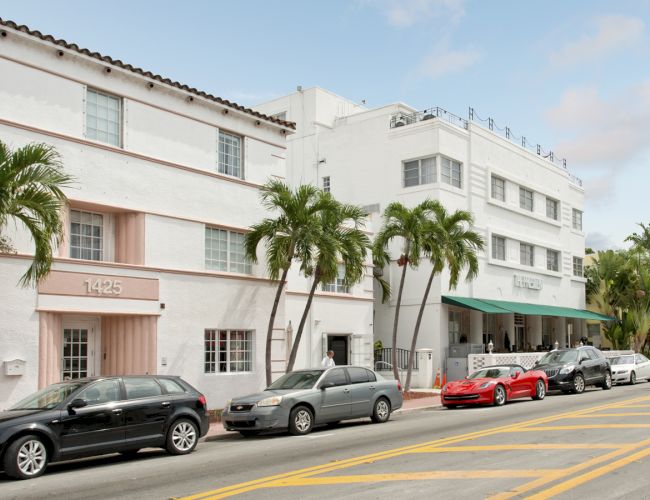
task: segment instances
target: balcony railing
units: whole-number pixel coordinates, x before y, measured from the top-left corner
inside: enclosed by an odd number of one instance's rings
[[[448,122],[453,125],[466,129],[468,128],[468,121],[439,107],[432,108],[426,109],[424,111],[407,114],[403,113],[399,113],[391,117],[390,128],[395,128],[411,124],[422,121],[438,118]]]

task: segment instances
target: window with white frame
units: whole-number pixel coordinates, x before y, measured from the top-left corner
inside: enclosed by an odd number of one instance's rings
[[[574,208],[572,211],[572,227],[575,229],[582,231],[583,226],[582,221],[583,212]]]
[[[351,293],[350,287],[345,284],[345,264],[338,264],[337,269],[337,278],[333,281],[329,283],[322,283],[322,290],[326,292],[341,293]]]
[[[244,238],[245,234],[217,228],[205,227],[205,264],[207,269],[240,273],[245,274],[251,274],[252,270],[251,262],[245,256]]]
[[[520,208],[533,212],[533,191],[527,189],[520,186]]]
[[[218,157],[218,172],[235,177],[243,178],[242,163],[242,137],[219,130]]]
[[[573,256],[573,274],[574,276],[583,277],[583,258]]]
[[[437,170],[436,157],[431,157],[415,160],[403,162],[403,183],[404,187],[408,187],[431,183],[435,183],[437,180]]]
[[[70,210],[70,258],[100,261],[104,260],[103,250],[104,240],[104,218],[102,214],[95,213],[78,210]]]
[[[119,147],[121,146],[121,99],[92,89],[87,89],[86,96],[85,136],[88,138],[110,144]]]
[[[457,161],[442,157],[441,158],[441,178],[442,182],[449,184],[458,188],[461,188],[462,184],[461,173],[461,163]]]
[[[520,242],[520,264],[528,266],[534,266],[534,246],[529,244],[523,243]]]
[[[492,175],[491,180],[491,197],[496,200],[505,201],[505,179]]]
[[[547,270],[554,271],[559,271],[559,260],[560,252],[554,250],[548,249],[546,250],[547,262]]]
[[[322,178],[323,191],[327,193],[330,193],[330,176],[326,176]]]
[[[492,258],[497,260],[501,260],[505,261],[506,255],[505,257],[506,240],[505,238],[497,235],[492,235]]]
[[[253,332],[250,330],[228,330],[206,329],[204,333],[204,373],[252,372],[253,362]]]
[[[546,200],[546,216],[554,220],[558,220],[559,214],[558,208],[559,204],[557,200],[547,197]]]

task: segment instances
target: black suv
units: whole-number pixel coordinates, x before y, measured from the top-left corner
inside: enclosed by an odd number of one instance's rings
[[[601,351],[590,346],[567,349],[558,349],[548,352],[536,363],[535,368],[543,371],[547,374],[549,390],[558,389],[567,392],[582,393],[587,385],[597,385],[606,390],[611,389],[612,383],[610,364]]]
[[[207,433],[209,426],[205,396],[177,376],[121,376],[80,379],[53,384],[29,396],[6,411],[0,412],[0,468],[11,477],[22,479],[37,477],[44,472],[49,462],[117,452],[130,455],[145,447],[164,447],[170,454],[179,455],[190,453],[195,448],[199,438]]]

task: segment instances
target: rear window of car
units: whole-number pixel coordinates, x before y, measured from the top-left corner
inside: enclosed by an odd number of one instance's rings
[[[348,374],[350,378],[350,384],[367,383],[369,380],[368,375],[368,371],[364,368],[356,368],[348,368]]]
[[[185,393],[185,390],[180,383],[172,379],[167,379],[161,378],[157,380],[163,387],[166,393],[171,394],[176,394]]]
[[[153,378],[125,378],[123,379],[126,390],[127,399],[135,399],[158,396],[162,395],[162,388]]]
[[[326,376],[323,381],[325,383],[333,382],[335,386],[347,385],[348,383],[345,373],[343,369],[332,369]]]

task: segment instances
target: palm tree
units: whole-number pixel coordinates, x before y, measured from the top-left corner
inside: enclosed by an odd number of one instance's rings
[[[642,223],[638,223],[641,228],[640,234],[634,233],[625,239],[626,242],[631,242],[637,250],[641,250],[646,252],[650,252],[650,224],[646,225]]]
[[[425,227],[422,246],[424,255],[428,257],[432,265],[432,269],[425,290],[417,318],[412,339],[405,385],[406,392],[410,389],[411,378],[418,336],[425,307],[434,277],[443,270],[446,264],[450,272],[449,289],[453,289],[457,286],[462,268],[467,267],[466,280],[471,281],[478,275],[478,261],[476,253],[484,248],[484,241],[478,233],[470,229],[473,223],[473,216],[467,211],[458,210],[450,215],[443,206],[434,201],[433,213],[435,217]]]
[[[312,276],[313,280],[309,295],[297,332],[291,351],[286,371],[290,372],[293,368],[297,354],[299,345],[311,306],[315,292],[319,284],[334,281],[338,276],[338,269],[339,257],[342,261],[345,269],[344,283],[348,286],[358,283],[364,275],[364,260],[371,241],[361,229],[367,215],[361,208],[352,205],[342,204],[333,200],[332,206],[319,212],[320,230],[314,243],[314,263],[310,266],[306,266],[306,274]]]
[[[310,185],[302,185],[293,190],[280,180],[270,180],[262,189],[261,195],[263,207],[278,214],[275,218],[268,218],[252,226],[252,230],[245,237],[245,250],[247,258],[253,263],[257,263],[257,247],[261,241],[266,241],[266,262],[269,275],[272,280],[279,280],[268,324],[266,342],[266,382],[269,386],[272,382],[271,355],[272,335],[275,318],[288,272],[294,259],[300,261],[303,273],[307,271],[313,259],[314,243],[319,235],[320,227],[318,214],[323,210],[329,208],[333,203],[331,198],[323,196],[319,189]]]
[[[403,266],[398,291],[392,335],[392,349],[391,363],[395,379],[399,381],[399,376],[397,362],[397,332],[401,302],[406,272],[407,264],[414,269],[418,266],[422,248],[422,241],[425,228],[430,215],[437,203],[428,199],[411,209],[398,202],[390,203],[386,208],[383,215],[384,221],[383,225],[376,237],[373,246],[373,260],[376,267],[382,268],[391,263],[391,258],[387,250],[388,245],[394,238],[400,238],[403,244],[402,252],[398,261],[398,266]],[[387,297],[386,290],[383,286],[385,300]]]
[[[50,271],[53,251],[61,243],[64,232],[61,213],[67,201],[62,188],[71,184],[74,178],[63,172],[60,156],[53,146],[39,143],[32,143],[13,151],[0,140],[0,232],[10,219],[19,221],[28,229],[35,244],[35,254],[32,263],[20,280],[22,286],[34,285],[44,278]],[[12,247],[7,238],[0,235],[4,252]]]

